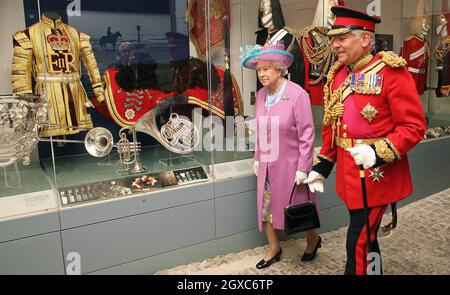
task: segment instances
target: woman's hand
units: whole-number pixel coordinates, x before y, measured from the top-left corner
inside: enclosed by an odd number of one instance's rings
[[[259,165],[259,161],[256,161],[255,159],[253,166],[254,172],[257,177],[258,175]]]

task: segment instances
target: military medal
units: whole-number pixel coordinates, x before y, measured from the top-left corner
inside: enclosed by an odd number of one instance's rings
[[[384,76],[382,75],[377,75],[378,78],[376,88],[376,94],[379,95],[381,93],[382,89],[383,80]]]
[[[363,109],[361,112],[362,116],[370,122],[377,116],[375,115],[379,112],[369,103],[367,103],[367,104]]]
[[[380,95],[382,88],[383,76],[381,75],[370,73],[372,74],[353,73],[351,77],[351,81],[350,86],[351,91],[358,94],[370,94],[374,95],[375,94]]]
[[[364,74],[363,77],[364,75],[363,86],[364,84],[363,89],[363,94],[370,94],[370,81],[371,75],[369,74]]]
[[[370,177],[371,177],[373,182],[378,181],[376,182],[380,182],[381,179],[384,178],[384,171],[377,167],[377,168],[372,169],[370,172]]]
[[[379,95],[381,92],[382,88],[383,76],[381,75],[375,74],[371,74],[370,84],[371,94],[375,94]]]
[[[352,92],[355,92],[356,90],[356,85],[357,73],[353,73],[351,76],[350,88]]]

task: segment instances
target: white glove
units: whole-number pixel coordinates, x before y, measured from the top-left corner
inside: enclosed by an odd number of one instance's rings
[[[299,185],[307,178],[307,173],[302,171],[296,171],[295,178],[294,180],[298,186]]]
[[[352,148],[348,148],[347,151],[351,154],[355,161],[356,165],[363,165],[364,169],[370,168],[374,165],[376,161],[376,157],[375,152],[370,146],[366,144],[361,144],[363,145],[358,145]]]
[[[306,180],[303,181],[303,183],[308,184],[310,191],[313,193],[317,191],[322,193],[324,192],[324,188],[323,184],[325,179],[321,174],[314,171],[311,171],[308,176]]]
[[[255,175],[258,176],[259,166],[259,161],[254,161],[253,167]]]

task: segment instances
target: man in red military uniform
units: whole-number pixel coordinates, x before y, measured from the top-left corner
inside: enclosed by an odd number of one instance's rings
[[[346,274],[367,274],[368,256],[368,238],[366,232],[361,180],[360,176],[366,180],[367,214],[369,223],[371,252],[380,253],[377,241],[377,232],[387,205],[399,201],[412,193],[412,185],[406,153],[422,139],[425,131],[425,117],[414,82],[407,70],[405,60],[391,52],[381,52],[372,57],[371,52],[374,41],[375,24],[381,21],[378,17],[372,17],[363,12],[341,6],[331,8],[337,19],[328,34],[332,37],[332,45],[337,54],[338,60],[329,72],[324,90],[324,114],[322,134],[323,145],[312,170],[305,181],[312,191],[323,191],[323,181],[330,173],[336,162],[336,190],[339,197],[345,202],[350,214],[350,223],[347,235],[347,255]],[[365,168],[361,175],[359,165]],[[381,260],[378,268],[381,274]]]

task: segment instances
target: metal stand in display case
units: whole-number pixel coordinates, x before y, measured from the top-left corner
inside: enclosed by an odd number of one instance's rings
[[[15,162],[9,166],[3,167],[0,170],[2,175],[1,176],[0,184],[1,183],[0,187],[9,188],[20,188],[22,183],[20,174],[17,162]]]
[[[160,159],[159,162],[162,164],[166,167],[178,166],[187,164],[198,163],[198,162],[193,155],[178,155],[171,152],[170,151],[169,158]]]

